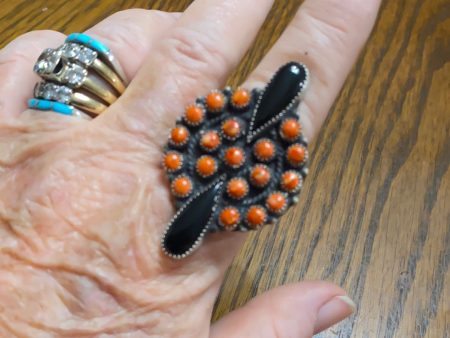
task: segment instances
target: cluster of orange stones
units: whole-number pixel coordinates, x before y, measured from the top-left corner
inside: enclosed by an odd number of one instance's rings
[[[218,217],[219,224],[227,230],[234,230],[243,218],[248,226],[255,229],[265,224],[268,218],[267,210],[275,214],[282,214],[288,206],[287,193],[295,193],[302,187],[302,176],[296,170],[287,170],[281,175],[279,187],[280,191],[271,192],[266,199],[265,206],[251,205],[246,211],[244,216],[235,206],[227,206],[220,211]],[[263,188],[270,184],[272,177],[271,169],[265,164],[273,160],[277,155],[277,146],[273,141],[267,138],[261,138],[254,143],[252,153],[260,163],[254,165],[249,172],[248,180],[242,177],[231,178],[226,185],[226,190],[228,197],[234,200],[240,200],[249,195],[249,183],[256,188]],[[195,162],[195,171],[201,178],[208,178],[217,173],[219,166],[217,158],[212,155],[222,144],[222,139],[233,141],[239,138],[243,133],[243,123],[238,117],[230,117],[222,122],[219,130],[212,130],[201,131],[198,141],[200,147],[206,154],[200,156]],[[307,159],[307,150],[302,144],[294,142],[301,136],[301,125],[297,118],[287,118],[281,122],[279,132],[282,139],[292,144],[287,148],[285,156],[288,163],[293,167],[300,167]],[[223,93],[214,91],[206,96],[205,101],[206,108],[199,104],[189,105],[186,109],[182,120],[190,127],[198,127],[206,120],[206,110],[212,114],[221,112],[225,106],[227,101]],[[222,160],[224,164],[233,169],[238,169],[246,163],[246,155],[244,149],[238,146],[230,146],[223,151]],[[186,198],[193,192],[194,184],[189,176],[182,174],[173,179],[171,185],[172,193],[179,198]],[[184,160],[182,152],[174,150],[168,150],[164,158],[164,167],[168,173],[176,173],[183,168]],[[173,128],[170,133],[169,142],[175,148],[180,148],[187,145],[191,136],[188,128],[180,124]],[[244,109],[250,105],[251,95],[246,89],[236,89],[230,97],[230,102],[233,107],[239,109]]]

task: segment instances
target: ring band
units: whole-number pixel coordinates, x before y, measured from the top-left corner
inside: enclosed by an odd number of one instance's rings
[[[75,107],[62,103],[48,100],[40,99],[33,98],[33,99],[28,100],[28,107],[34,109],[42,110],[47,111],[52,111],[64,115],[73,116],[86,119],[90,119],[89,115],[87,115],[79,110],[74,108]]]
[[[183,116],[172,129],[165,150],[163,165],[169,179],[171,191],[175,199],[177,212],[166,228],[161,240],[162,250],[168,256],[178,259],[188,256],[199,246],[207,233],[256,230],[265,224],[273,224],[294,204],[298,202],[298,194],[308,173],[307,165],[308,159],[307,142],[302,132],[302,128],[297,111],[300,101],[309,81],[309,72],[303,64],[292,62],[281,67],[263,90],[255,89],[251,91],[242,88],[211,91],[206,97],[199,98],[186,108]]]
[[[87,35],[82,33],[72,33],[66,38],[66,42],[71,42],[78,43],[85,46],[90,48],[98,52],[102,56],[104,60],[119,76],[125,85],[126,86],[128,82],[123,70],[120,64],[114,56],[109,48],[103,44],[99,41],[94,39]]]
[[[111,85],[120,94],[124,93],[125,88],[125,84],[122,80],[118,74],[119,71],[116,66],[111,67],[99,59],[98,52],[87,47],[78,44],[73,42],[67,42],[61,47],[60,47],[62,54],[65,58],[71,62],[77,63],[84,66],[89,69],[91,68]]]
[[[35,68],[36,73],[46,80],[61,84],[66,85],[72,88],[78,88],[86,90],[90,92],[109,104],[112,104],[118,98],[110,88],[105,81],[95,74],[87,70],[89,69],[70,61],[64,55],[62,49],[51,49],[49,48],[44,51],[39,58]]]
[[[34,92],[34,97],[40,99],[55,101],[61,103],[68,105],[72,105],[82,110],[95,115],[98,115],[105,110],[107,106],[100,102],[81,92],[75,92],[72,88],[54,83],[48,82],[38,82],[35,87]]]
[[[34,95],[38,102],[45,101],[39,105],[33,100],[34,106],[29,108],[45,110],[49,105],[45,100],[53,101],[79,109],[93,117],[100,114],[120,96],[126,90],[127,80],[121,67],[107,46],[85,34],[75,33],[69,35],[63,45],[55,49],[48,48],[42,52],[33,69],[44,81],[35,86]],[[50,109],[57,112],[58,109]]]

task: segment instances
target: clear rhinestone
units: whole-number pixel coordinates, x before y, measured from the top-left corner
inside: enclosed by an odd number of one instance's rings
[[[34,97],[38,98],[41,97],[43,89],[43,83],[39,82],[37,84],[36,82],[34,89],[33,94],[34,92]]]
[[[38,73],[39,74],[48,74],[53,73],[56,67],[60,61],[61,53],[60,51],[48,48],[48,49],[44,50],[42,54],[39,57],[37,62],[34,67],[34,71]]]
[[[57,89],[58,87],[54,84],[50,83],[46,83],[43,87],[44,87],[43,90],[42,97],[47,100],[54,100],[56,95]]]
[[[69,68],[66,71],[63,77],[63,80],[69,84],[69,85],[77,87],[81,85],[84,80],[87,73],[87,71],[82,67],[78,65],[72,64],[71,64]]]
[[[55,99],[60,102],[65,103],[69,103],[72,95],[72,91],[70,88],[63,86],[59,86],[59,87],[56,92],[56,96]]]
[[[97,56],[97,52],[94,51],[88,48],[82,48],[79,54],[78,59],[81,62],[87,65],[88,65],[92,64]]]
[[[76,57],[79,53],[81,48],[78,44],[72,43],[66,43],[61,47],[62,55],[68,58],[72,58]]]
[[[51,83],[39,82],[36,86],[34,90],[34,96],[47,100],[54,100],[54,97],[56,93],[56,90],[57,86]]]
[[[46,60],[41,60],[35,63],[33,70],[37,73],[40,74],[44,72],[46,68],[47,70],[48,64]]]

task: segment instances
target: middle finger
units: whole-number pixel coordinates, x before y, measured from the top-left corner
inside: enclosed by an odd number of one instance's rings
[[[228,75],[240,61],[252,42],[273,4],[273,0],[260,0],[256,6],[254,0],[195,0],[168,33],[163,36],[155,51],[147,60],[115,107],[100,118],[107,123],[118,124],[118,127],[137,135],[144,135],[161,144],[165,137],[166,129],[174,120],[182,110],[184,105],[192,100],[199,94],[223,84]],[[150,135],[148,131],[151,126],[155,132]]]

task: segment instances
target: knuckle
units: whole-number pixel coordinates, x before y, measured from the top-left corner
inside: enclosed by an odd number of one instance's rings
[[[171,13],[157,10],[151,10],[139,8],[128,9],[119,11],[111,15],[107,20],[115,21],[118,20],[123,20],[135,22],[135,21],[140,19],[145,20],[165,19],[169,19],[173,17]]]
[[[110,44],[116,46],[118,51],[125,50],[128,48],[139,53],[146,53],[149,45],[146,41],[159,29],[172,22],[168,21],[174,17],[169,13],[156,10],[150,10],[135,8],[120,11],[113,14],[95,27],[95,34],[99,36],[102,40],[106,41]]]
[[[365,37],[365,33],[371,25],[376,16],[377,10],[377,1],[372,1],[363,2],[356,0],[348,0],[340,2],[333,2],[325,9],[312,3],[305,5],[303,11],[298,12],[300,17],[296,22],[305,22],[320,36],[323,43],[335,49],[341,50],[345,50],[361,39],[361,37]]]
[[[347,44],[349,29],[348,25],[345,21],[340,18],[336,19],[331,19],[328,17],[323,17],[323,14],[318,13],[314,10],[305,10],[302,14],[301,12],[302,18],[296,21],[301,22],[306,22],[310,28],[321,39],[317,39],[317,41],[320,41],[321,45],[328,47],[343,49]]]
[[[32,31],[24,34],[14,40],[3,49],[0,53],[0,66],[7,64],[26,63],[32,63],[42,51],[44,48],[55,46],[64,40],[65,36],[64,34],[54,31],[48,30],[41,30],[37,31]]]
[[[169,58],[174,63],[186,74],[191,74],[194,78],[201,74],[216,76],[225,73],[231,62],[224,55],[218,47],[218,43],[211,33],[199,32],[191,29],[179,27],[174,29],[172,34],[164,41],[163,52],[164,56]]]

